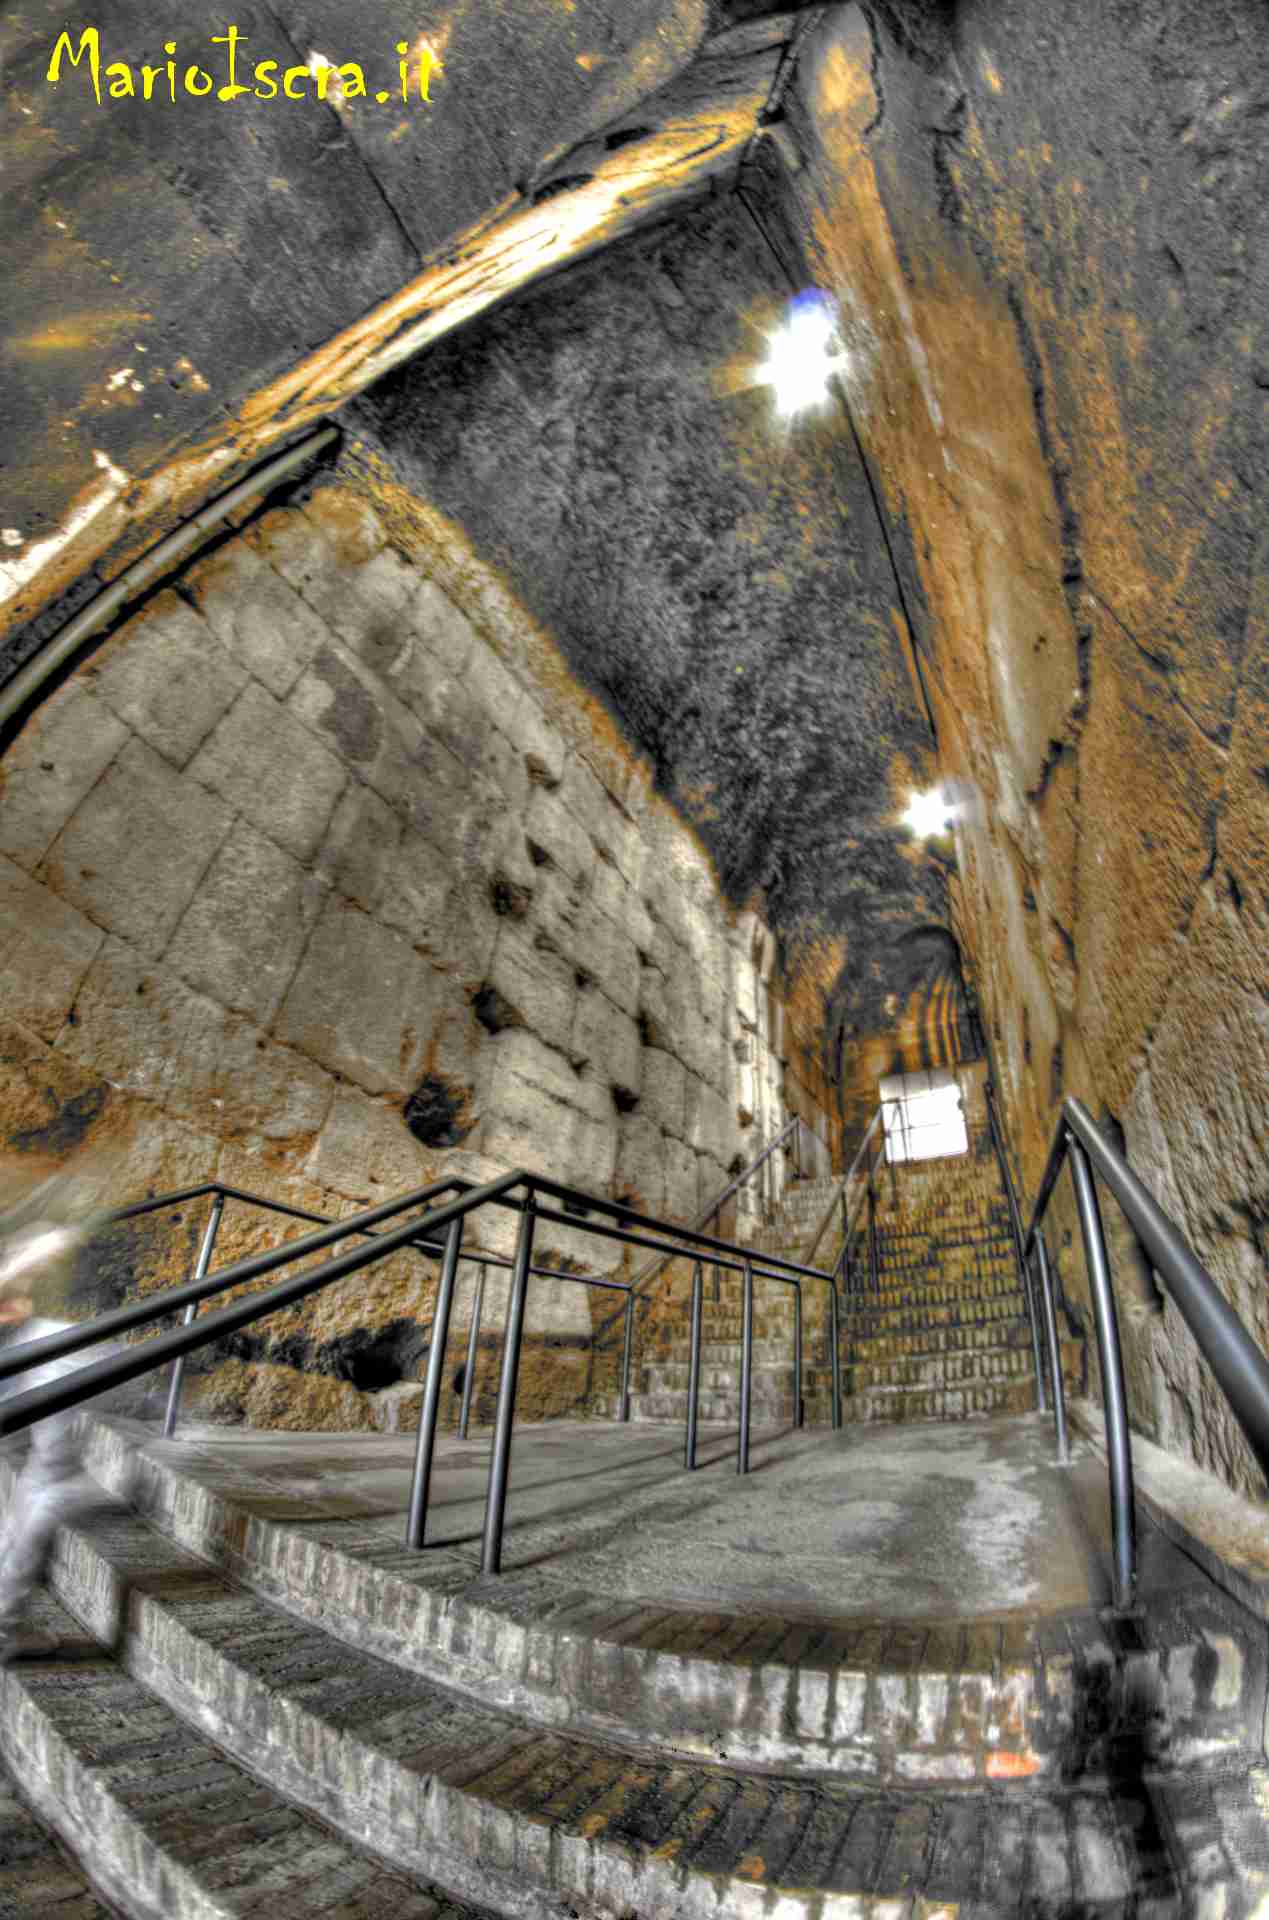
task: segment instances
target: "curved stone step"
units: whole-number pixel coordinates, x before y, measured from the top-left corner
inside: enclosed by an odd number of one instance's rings
[[[356,1916],[363,1920],[499,1920],[499,1916],[385,1867],[376,1856],[342,1840],[231,1759],[85,1637],[76,1620],[52,1599],[39,1595],[34,1608],[40,1625],[58,1633],[75,1656],[13,1666],[0,1675],[0,1752],[46,1821],[73,1855],[79,1872],[46,1837],[38,1853],[32,1843],[16,1874],[6,1850],[0,1870],[0,1909],[9,1920],[109,1920],[120,1913],[132,1920],[238,1920],[246,1914]],[[28,1884],[33,1902],[24,1908],[11,1896]],[[7,1820],[0,1846],[10,1839]]]
[[[401,1920],[529,1920],[569,1912],[595,1920],[755,1920],[778,1913],[782,1920],[914,1920],[940,1911],[999,1915],[996,1888],[1015,1889],[1025,1862],[1028,1916],[1120,1915],[1145,1883],[1159,1884],[1179,1914],[1182,1892],[1164,1854],[1139,1848],[1121,1791],[1043,1791],[1011,1805],[982,1790],[955,1799],[739,1775],[727,1767],[649,1760],[492,1713],[267,1607],[128,1515],[94,1531],[63,1530],[54,1570],[59,1595],[98,1637],[118,1639],[126,1672],[90,1653],[67,1686],[65,1664],[9,1671],[0,1680],[0,1740],[66,1840],[130,1920],[224,1920],[251,1912],[297,1915],[375,1910]],[[410,1883],[386,1897],[369,1851]],[[1152,1836],[1145,1793],[1136,1828]]]
[[[1027,1622],[845,1620],[798,1624],[774,1615],[722,1616],[543,1584],[532,1571],[483,1580],[461,1549],[409,1552],[398,1540],[341,1527],[335,1540],[252,1516],[151,1450],[134,1476],[127,1438],[101,1424],[94,1435],[93,1461],[106,1480],[127,1480],[165,1532],[143,1536],[133,1558],[153,1566],[165,1551],[179,1569],[195,1553],[222,1566],[264,1599],[423,1680],[557,1733],[618,1742],[628,1749],[791,1774],[910,1784],[1013,1782],[1068,1778],[1101,1765],[1113,1744],[1129,1738],[1141,1759],[1244,1753],[1248,1724],[1263,1715],[1264,1663],[1248,1657],[1219,1602],[1203,1591],[1183,1599],[1146,1642],[1092,1615]],[[662,1483],[620,1513],[594,1517],[579,1530],[588,1553],[637,1524],[638,1510],[662,1515],[675,1489]]]
[[[9,1768],[0,1762],[0,1911],[7,1920],[112,1920],[112,1912],[99,1900],[82,1867],[31,1809]]]

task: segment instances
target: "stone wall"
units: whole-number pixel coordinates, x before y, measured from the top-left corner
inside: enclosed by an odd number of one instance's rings
[[[1260,6],[1155,0],[1136,8],[973,0],[937,10],[889,1],[831,10],[806,48],[790,102],[778,196],[820,278],[840,295],[852,358],[845,391],[885,505],[938,734],[941,764],[961,803],[954,921],[992,1038],[1025,1191],[1034,1192],[1062,1096],[1073,1092],[1122,1135],[1130,1160],[1184,1230],[1260,1344],[1269,1347],[1269,874],[1269,791],[1264,748],[1269,710],[1269,572],[1260,497],[1269,476],[1265,410],[1269,216],[1265,193],[1269,65]],[[1178,1316],[1155,1295],[1130,1236],[1116,1229],[1134,1420],[1143,1431],[1249,1488],[1264,1485]],[[1088,1297],[1064,1182],[1056,1224],[1065,1283],[1075,1304]]]
[[[214,1177],[334,1217],[456,1170],[476,1179],[522,1165],[676,1219],[691,1219],[798,1105],[815,1119],[795,1065],[787,1074],[770,936],[758,917],[725,908],[694,835],[651,789],[648,771],[589,707],[543,635],[451,526],[393,513],[388,486],[374,509],[356,479],[344,476],[251,521],[128,619],[35,713],[4,756],[0,816],[6,1026],[0,1075],[3,1142],[20,1155],[113,1148],[122,1200]],[[261,1424],[357,1426],[408,1418],[399,1384],[421,1373],[434,1269],[403,1255],[234,1340],[200,1386],[205,1408]],[[575,1283],[535,1281],[528,1322],[541,1350],[527,1362],[520,1405],[538,1414],[575,1403],[585,1388],[593,1295]],[[202,1226],[197,1205],[116,1234],[71,1304],[79,1312],[180,1277]],[[606,1274],[623,1258],[615,1244],[542,1227],[539,1257]],[[279,1225],[231,1204],[220,1239],[221,1258],[274,1242]],[[517,1218],[504,1212],[474,1230],[479,1245],[508,1254]],[[505,1280],[489,1272],[487,1359],[500,1326]]]

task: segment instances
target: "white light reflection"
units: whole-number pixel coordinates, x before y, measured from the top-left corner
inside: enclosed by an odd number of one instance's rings
[[[956,817],[959,810],[954,804],[947,802],[940,791],[933,790],[924,794],[912,794],[910,806],[901,817],[904,824],[910,828],[916,837],[923,838],[940,835],[945,832],[949,822]]]
[[[786,419],[823,403],[828,396],[830,377],[848,364],[837,335],[837,316],[833,305],[823,293],[813,290],[797,295],[790,304],[784,325],[769,336],[768,356],[758,369],[755,383],[772,387],[777,414]]]

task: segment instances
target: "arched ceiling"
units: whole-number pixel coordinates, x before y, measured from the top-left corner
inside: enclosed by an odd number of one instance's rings
[[[800,9],[678,0],[465,0],[411,9],[409,46],[438,56],[426,101],[395,101],[402,14],[394,0],[372,0],[352,11],[333,0],[286,0],[231,9],[239,33],[238,74],[264,55],[297,67],[357,60],[371,90],[390,99],[267,100],[187,96],[180,75],[198,61],[224,85],[228,17],[216,6],[118,0],[98,12],[102,104],[94,98],[89,53],[49,84],[50,59],[67,20],[51,0],[31,0],[0,19],[5,190],[0,215],[7,312],[0,343],[5,431],[1,475],[0,635],[22,624],[94,566],[106,572],[258,457],[403,360],[512,292],[715,185],[732,182],[776,91],[803,18]],[[144,63],[159,68],[152,98],[110,97],[110,65],[140,90]],[[163,47],[175,47],[177,100],[166,97]]]
[[[263,455],[371,389],[354,423],[408,484],[413,480],[482,539],[700,831],[732,900],[761,898],[801,982],[795,1017],[831,1059],[840,1027],[878,1024],[896,938],[947,916],[943,869],[916,851],[896,823],[904,787],[930,770],[933,740],[909,649],[907,617],[866,466],[843,418],[779,443],[760,395],[718,396],[720,370],[740,371],[801,272],[763,187],[762,147],[784,136],[779,106],[802,40],[825,10],[729,0],[460,0],[413,15],[409,48],[434,60],[428,102],[164,98],[163,46],[224,76],[226,22],[213,9],[114,3],[99,21],[102,69],[160,68],[154,99],[94,97],[88,54],[50,85],[49,58],[65,20],[37,0],[0,25],[9,185],[1,211],[13,309],[6,331],[0,631],[19,658],[134,555]],[[293,63],[300,93],[314,64],[353,60],[392,87],[401,10],[376,0],[351,15],[332,0],[237,8],[239,76],[261,56]],[[582,336],[586,392],[570,379],[571,336]],[[514,420],[499,406],[509,366],[523,402]],[[531,392],[540,378],[556,384],[550,419]],[[577,264],[620,241],[598,273]],[[499,471],[491,518],[484,477]]]

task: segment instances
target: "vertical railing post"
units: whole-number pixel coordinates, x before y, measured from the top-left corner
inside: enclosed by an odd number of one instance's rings
[[[717,1208],[710,1217],[710,1232],[712,1237],[721,1239],[721,1208]],[[721,1300],[721,1270],[716,1264],[713,1269],[714,1279],[713,1301],[717,1305]]]
[[[836,1279],[835,1275],[830,1295],[830,1327],[832,1382],[832,1425],[834,1431],[840,1431],[842,1422],[841,1363],[839,1309]]]
[[[225,1196],[218,1191],[213,1197],[211,1209],[202,1240],[193,1278],[198,1281],[204,1278],[208,1271],[225,1203]],[[165,1439],[173,1437],[176,1427],[182,1389],[185,1355],[179,1355],[173,1363],[162,1433]],[[185,1326],[192,1324],[198,1312],[198,1302],[191,1302],[186,1309],[183,1322]]]
[[[802,1362],[802,1299],[800,1282],[794,1283],[794,1427],[800,1430],[804,1424]]]
[[[702,1262],[697,1260],[694,1266],[691,1303],[691,1335],[686,1438],[685,1447],[685,1466],[688,1471],[696,1469],[696,1459],[699,1389],[701,1364],[703,1272]]]
[[[870,1282],[873,1293],[879,1295],[880,1285],[879,1252],[876,1219],[876,1194],[870,1166],[867,1196]]]
[[[483,1261],[479,1263],[470,1322],[459,1428],[459,1438],[465,1441],[468,1437],[478,1351],[478,1347],[486,1274],[486,1267]]]
[[[1043,1234],[1036,1233],[1035,1251],[1038,1262],[1041,1301],[1044,1315],[1049,1356],[1057,1443],[1058,1463],[1064,1465],[1069,1462],[1069,1449],[1060,1346],[1053,1293],[1052,1281]]]
[[[482,1547],[482,1573],[492,1575],[500,1572],[515,1400],[522,1343],[528,1280],[532,1256],[536,1206],[532,1192],[524,1195],[523,1209],[511,1276],[499,1390],[492,1447]]]
[[[1006,1198],[1016,1263],[1029,1321],[1037,1386],[1037,1411],[1044,1415],[1047,1410],[1039,1321],[1040,1317],[1036,1309],[1031,1270],[1024,1258],[1023,1232],[1011,1173],[1005,1153],[1003,1136],[995,1103],[995,1089],[991,1080],[987,1079],[984,1084],[990,1134]]]
[[[464,1222],[461,1215],[451,1222],[448,1230],[436,1301],[416,1446],[415,1465],[407,1523],[406,1546],[417,1549],[424,1545],[442,1381]]]
[[[740,1417],[737,1471],[744,1476],[749,1470],[752,1369],[753,1276],[751,1261],[745,1258],[743,1272],[742,1355],[740,1393]]]
[[[1103,1392],[1110,1490],[1114,1569],[1114,1604],[1116,1611],[1130,1611],[1135,1597],[1136,1558],[1134,1488],[1124,1375],[1116,1311],[1103,1230],[1092,1173],[1085,1150],[1074,1134],[1067,1132],[1067,1142],[1089,1278]]]
[[[632,1291],[628,1291],[625,1304],[623,1351],[619,1417],[622,1422],[630,1422],[630,1383],[632,1360],[634,1314],[634,1296]]]

